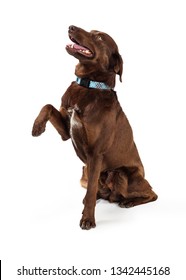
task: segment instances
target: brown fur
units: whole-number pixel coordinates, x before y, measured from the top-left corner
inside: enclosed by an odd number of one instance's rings
[[[118,101],[115,90],[110,89],[106,90],[96,89],[91,89],[72,82],[62,98],[62,103],[59,111],[51,105],[45,105],[42,109],[35,121],[33,126],[32,135],[37,136],[44,132],[47,121],[50,121],[61,136],[63,140],[71,139],[78,157],[84,162],[83,172],[81,183],[87,190],[84,200],[84,208],[80,223],[81,229],[89,229],[95,227],[95,207],[97,198],[107,199],[111,202],[116,202],[122,207],[130,207],[156,200],[157,196],[153,191],[147,180],[144,177],[144,169],[141,161],[134,141],[131,127]],[[90,51],[85,54],[80,52],[77,48],[73,48],[68,45],[66,48],[67,52],[77,58],[79,62],[76,67],[75,73],[78,77],[105,83],[112,88],[114,88],[116,74],[118,74],[121,82],[123,67],[123,62],[118,50],[117,45],[111,37],[105,33],[97,31],[86,32],[85,30],[74,26],[69,26],[69,38],[79,46],[83,46]]]

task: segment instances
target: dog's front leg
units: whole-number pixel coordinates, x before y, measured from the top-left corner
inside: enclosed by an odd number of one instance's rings
[[[42,134],[45,130],[46,124],[49,120],[56,129],[61,136],[63,140],[66,140],[70,138],[68,126],[68,120],[69,122],[68,114],[65,108],[63,107],[60,108],[60,111],[59,111],[54,107],[52,105],[48,104],[43,107],[40,112],[34,123],[32,131],[32,135],[34,136],[38,136]]]
[[[96,226],[95,219],[95,208],[97,195],[98,185],[98,180],[100,175],[102,162],[102,156],[98,155],[94,156],[90,156],[87,161],[88,179],[87,193],[86,194],[83,202],[84,204],[84,208],[82,214],[82,218],[80,221],[80,227],[87,230],[95,227]]]

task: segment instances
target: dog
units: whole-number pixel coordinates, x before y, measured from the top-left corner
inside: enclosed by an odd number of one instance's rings
[[[131,207],[157,200],[157,196],[144,176],[144,168],[134,141],[132,129],[126,116],[121,107],[114,89],[117,74],[122,82],[123,61],[115,41],[106,33],[95,30],[88,32],[78,27],[71,25],[68,30],[68,34],[71,41],[66,47],[68,54],[74,57],[78,60],[75,70],[76,80],[72,82],[62,97],[60,110],[58,110],[49,104],[45,105],[41,110],[33,125],[32,136],[40,136],[45,130],[46,124],[49,120],[64,141],[71,138],[73,146],[77,155],[84,164],[81,185],[87,188],[86,194],[83,201],[84,207],[80,224],[80,228],[88,230],[96,226],[95,217],[95,212],[96,200],[100,198],[117,203],[121,207]]]

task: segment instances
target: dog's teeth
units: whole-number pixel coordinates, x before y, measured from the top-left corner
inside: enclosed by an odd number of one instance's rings
[[[86,54],[91,54],[91,52],[89,50],[79,49],[79,52]],[[73,45],[70,46],[73,48]]]
[[[90,54],[90,51],[88,50],[80,50],[80,52],[82,52],[86,54]]]

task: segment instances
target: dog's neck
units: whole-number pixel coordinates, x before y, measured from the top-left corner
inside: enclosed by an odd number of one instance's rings
[[[83,78],[77,77],[76,80],[76,82],[80,85],[88,88],[97,89],[109,90],[113,90],[113,88],[112,88],[105,83],[103,82],[101,82],[90,80],[87,78]]]
[[[92,81],[96,81],[97,82],[106,84],[110,89],[114,89],[115,85],[115,83],[116,73],[112,70],[106,69],[100,65],[89,64],[83,63],[81,62],[76,65],[75,71],[75,75],[78,77],[82,78],[86,78]]]

